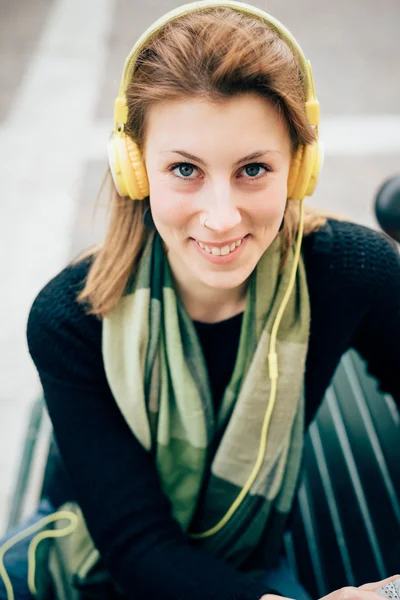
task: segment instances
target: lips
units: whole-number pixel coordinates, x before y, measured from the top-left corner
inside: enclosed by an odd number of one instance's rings
[[[194,245],[197,251],[205,258],[212,263],[220,265],[226,265],[238,259],[242,255],[244,247],[247,245],[249,234],[241,238],[236,238],[236,242],[233,240],[230,247],[225,241],[225,246],[219,247],[214,245],[213,247],[198,241],[191,237],[191,241]]]

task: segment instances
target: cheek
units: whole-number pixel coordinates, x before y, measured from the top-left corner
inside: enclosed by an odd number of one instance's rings
[[[160,185],[153,185],[151,189],[150,198],[151,210],[155,224],[160,227],[180,228],[186,224],[191,215],[190,198],[178,194],[160,181]]]
[[[276,222],[281,222],[286,204],[287,193],[286,186],[278,185],[280,186],[272,186],[256,197],[251,204],[251,210],[252,216],[261,226],[272,225]]]

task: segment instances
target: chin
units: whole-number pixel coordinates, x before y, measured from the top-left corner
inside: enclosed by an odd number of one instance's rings
[[[237,272],[231,271],[221,271],[205,275],[199,274],[199,279],[208,287],[220,290],[226,290],[238,288],[240,286],[247,280],[253,270],[252,268],[244,269],[237,269]]]

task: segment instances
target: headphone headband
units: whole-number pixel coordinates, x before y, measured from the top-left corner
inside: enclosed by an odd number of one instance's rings
[[[260,19],[267,23],[289,47],[297,58],[302,74],[306,100],[306,110],[309,123],[314,126],[319,126],[319,103],[316,97],[311,65],[304,55],[297,41],[285,26],[276,19],[264,11],[248,4],[231,0],[200,0],[183,5],[169,12],[154,22],[139,38],[126,59],[119,89],[119,94],[115,101],[114,116],[115,132],[122,131],[128,119],[128,110],[126,96],[126,89],[132,79],[137,59],[142,50],[152,37],[168,23],[189,13],[215,7],[226,7]]]
[[[288,199],[299,200],[312,194],[316,185],[323,161],[323,148],[318,135],[319,115],[319,104],[316,97],[311,67],[294,37],[280,22],[265,12],[251,5],[232,0],[199,0],[174,9],[153,23],[140,37],[126,59],[119,89],[119,94],[115,101],[114,112],[114,132],[108,143],[109,162],[112,176],[119,195],[129,197],[133,200],[143,200],[150,195],[150,186],[144,161],[139,146],[124,130],[128,119],[128,105],[126,95],[127,87],[133,79],[138,57],[150,39],[168,23],[189,13],[216,7],[229,8],[240,13],[252,16],[267,24],[288,46],[297,60],[304,92],[306,113],[309,124],[315,128],[316,143],[299,146],[292,158],[288,178]]]

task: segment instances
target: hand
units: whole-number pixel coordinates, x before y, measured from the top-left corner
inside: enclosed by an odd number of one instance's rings
[[[389,577],[379,582],[365,584],[356,589],[360,589],[370,591],[374,591],[390,582],[400,578],[400,575],[395,575],[390,577]]]
[[[378,595],[373,593],[376,590],[390,582],[400,577],[400,575],[394,575],[378,582],[368,583],[358,587],[348,586],[335,591],[321,598],[320,600],[376,600]],[[285,598],[284,597],[272,594],[265,594],[259,600],[294,600]]]

